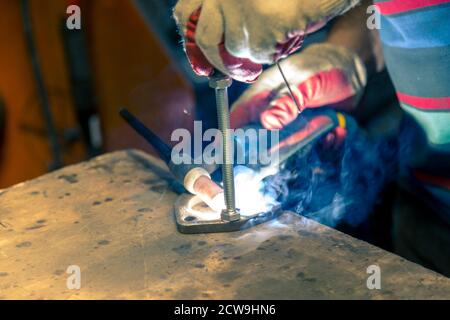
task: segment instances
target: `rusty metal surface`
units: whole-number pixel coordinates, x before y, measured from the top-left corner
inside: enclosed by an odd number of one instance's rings
[[[7,299],[209,299],[243,299],[274,298],[278,299],[327,298],[373,299],[450,298],[450,280],[410,262],[334,230],[286,212],[278,220],[236,233],[199,235],[185,235],[177,233],[172,212],[176,196],[168,187],[170,182],[155,175],[155,161],[143,153],[135,151],[123,151],[102,156],[92,161],[69,167],[2,191],[0,197],[0,298]],[[66,284],[66,270],[71,264],[81,267],[81,290],[68,290]],[[366,268],[373,264],[379,265],[382,273],[381,290],[368,290]]]

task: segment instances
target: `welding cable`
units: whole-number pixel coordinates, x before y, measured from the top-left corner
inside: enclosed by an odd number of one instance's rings
[[[133,115],[128,110],[123,108],[119,112],[123,119],[141,136],[151,145],[154,147],[160,156],[165,162],[176,180],[182,184],[186,190],[192,194],[196,195],[211,208],[217,211],[221,211],[225,205],[223,194],[223,189],[211,179],[211,177],[207,170],[200,166],[192,164],[174,164],[171,158],[172,151],[170,147]],[[190,163],[193,163],[192,158]]]
[[[122,108],[119,112],[123,119],[140,135],[152,146],[153,146],[158,153],[161,158],[168,164],[171,160],[171,148],[163,141],[153,132],[148,128],[139,120],[125,108]]]
[[[30,5],[29,0],[21,0],[21,9],[26,43],[30,54],[33,72],[35,77],[39,97],[44,119],[46,125],[48,137],[53,158],[49,168],[50,172],[63,166],[61,147],[58,140],[57,132],[50,106],[47,90],[46,90],[37,50],[34,40],[31,18]]]

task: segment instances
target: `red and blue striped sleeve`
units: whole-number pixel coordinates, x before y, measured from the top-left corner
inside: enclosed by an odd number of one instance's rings
[[[380,31],[386,63],[390,74],[396,88],[398,98],[403,109],[416,127],[417,134],[420,138],[412,139],[413,149],[407,162],[412,178],[420,182],[421,189],[442,205],[450,218],[450,0],[392,0],[374,2],[380,14]]]

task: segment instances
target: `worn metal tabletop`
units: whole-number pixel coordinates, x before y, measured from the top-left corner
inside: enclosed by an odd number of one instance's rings
[[[450,298],[450,280],[435,273],[387,252],[312,221],[287,212],[280,219],[241,232],[222,234],[184,235],[177,232],[173,216],[173,205],[177,196],[169,187],[171,182],[159,162],[142,152],[130,150],[108,154],[87,162],[72,166],[2,191],[0,197],[0,299],[274,299],[332,298],[369,299]],[[368,290],[366,283],[369,276],[366,271],[369,265],[379,265],[381,272],[381,290]],[[68,266],[79,266],[81,273],[81,288],[77,290],[67,288]]]

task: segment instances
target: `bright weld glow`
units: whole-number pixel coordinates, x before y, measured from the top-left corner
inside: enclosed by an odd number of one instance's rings
[[[263,179],[269,175],[274,174],[276,170],[274,169],[258,172],[247,167],[243,166],[237,166],[234,168],[235,182],[235,191],[236,207],[239,209],[242,216],[249,216],[270,211],[274,206],[280,204],[276,199],[276,195],[272,194],[264,194],[262,192],[264,185]],[[211,208],[220,213],[225,208],[224,195],[223,193],[219,193],[207,203]]]
[[[206,202],[205,200],[205,203],[216,212],[221,212],[225,207],[224,193],[222,192],[220,193],[219,193],[210,200]]]
[[[241,215],[247,216],[266,212],[272,209],[272,208],[279,203],[276,200],[275,195],[269,194],[264,194],[262,191],[264,184],[263,180],[266,176],[259,173],[245,166],[236,166],[234,170],[235,174],[235,183],[236,207],[240,209]]]

